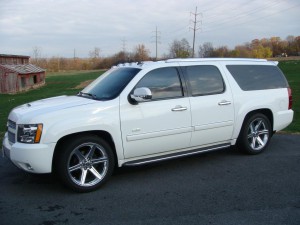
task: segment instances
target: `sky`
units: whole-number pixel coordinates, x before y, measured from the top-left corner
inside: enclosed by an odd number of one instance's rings
[[[0,0],[0,54],[33,55],[33,48],[39,48],[42,57],[75,57],[89,57],[89,52],[96,48],[100,48],[100,56],[104,57],[112,55],[124,49],[128,52],[132,52],[138,44],[144,44],[150,51],[150,56],[155,56],[156,26],[158,41],[158,57],[169,53],[170,44],[175,40],[187,39],[191,46],[193,42],[193,22],[195,18],[194,14],[197,6],[195,49],[205,42],[211,42],[214,47],[225,46],[232,48],[237,45],[243,44],[257,38],[269,38],[275,36],[284,39],[289,35],[300,36],[300,0],[190,0]]]

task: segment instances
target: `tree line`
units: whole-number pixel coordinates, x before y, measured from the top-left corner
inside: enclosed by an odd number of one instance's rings
[[[90,51],[88,58],[84,58],[72,57],[74,58],[56,57],[46,58],[42,57],[41,49],[37,47],[33,47],[33,54],[30,60],[31,63],[37,65],[50,71],[78,70],[106,69],[120,63],[129,62],[150,61],[154,61],[158,59],[150,57],[150,52],[144,44],[139,44],[130,52],[121,51],[109,57],[101,57],[101,49],[97,47]],[[237,45],[234,49],[230,49],[226,46],[214,47],[211,42],[206,42],[199,46],[197,51],[194,55],[197,57],[230,57],[253,58],[266,58],[277,57],[300,56],[300,36],[290,36],[283,40],[279,37],[275,37],[259,39],[255,39],[242,45]],[[172,58],[185,58],[192,57],[192,49],[187,39],[184,38],[180,40],[174,40],[169,46],[169,52],[163,55],[161,59]]]
[[[284,41],[279,37],[272,37],[268,39],[267,38],[259,39],[255,39],[250,42],[237,46],[233,49],[228,49],[227,45],[215,48],[213,47],[212,43],[207,42],[199,46],[199,57],[232,57],[255,58],[264,58],[279,57],[296,56],[300,56],[300,36],[295,37],[290,35]]]

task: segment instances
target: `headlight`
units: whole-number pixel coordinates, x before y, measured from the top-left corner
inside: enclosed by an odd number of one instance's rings
[[[18,129],[17,138],[18,142],[25,143],[39,143],[41,138],[43,126],[43,124],[36,124],[24,125],[20,124],[22,125],[18,125]]]

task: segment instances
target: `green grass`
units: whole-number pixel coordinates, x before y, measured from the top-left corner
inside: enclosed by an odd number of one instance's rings
[[[283,61],[279,63],[279,66],[286,76],[287,79],[292,90],[293,103],[294,117],[293,121],[284,131],[288,132],[299,133],[300,131],[300,62],[299,60],[295,61],[296,60],[292,61]]]
[[[4,94],[0,94],[0,145],[2,142],[2,138],[3,138],[6,127],[7,118],[10,111],[16,106],[36,100],[55,96],[64,95],[74,95],[81,89],[73,89],[82,82],[88,80],[96,79],[104,71],[93,71],[85,72],[79,71],[77,72],[71,72],[59,73],[51,74],[47,75],[46,82],[47,85],[38,89],[22,93],[12,95]],[[292,89],[293,93],[293,109],[295,113],[293,123],[283,131],[289,132],[298,133],[300,132],[300,60],[297,61],[284,61],[280,62],[279,66],[282,70],[286,76]]]
[[[66,76],[81,75],[93,73],[97,73],[102,72],[101,73],[106,70],[77,70],[79,71],[73,70],[69,70],[71,71],[57,72],[47,72],[47,77],[58,76]]]

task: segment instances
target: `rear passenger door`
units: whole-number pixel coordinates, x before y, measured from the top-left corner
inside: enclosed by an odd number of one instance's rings
[[[219,66],[205,64],[201,65],[194,65],[182,67],[186,80],[189,91],[190,100],[192,117],[192,127],[193,129],[190,146],[193,147],[206,145],[221,144],[225,142],[229,142],[232,136],[234,115],[233,100],[232,95],[227,82],[222,75]]]

